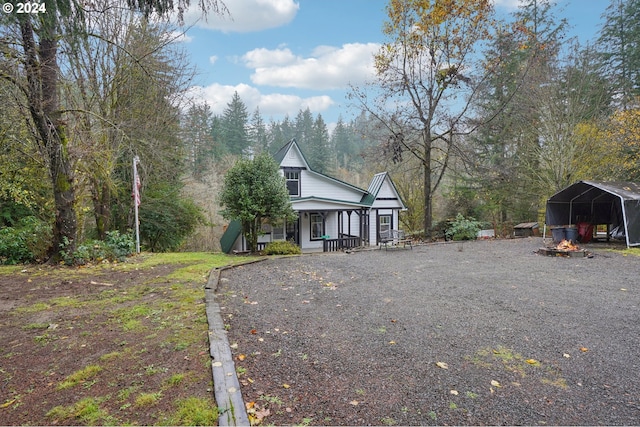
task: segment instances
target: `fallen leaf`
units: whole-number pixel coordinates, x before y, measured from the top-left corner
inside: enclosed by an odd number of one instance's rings
[[[444,369],[448,369],[448,367],[447,363],[443,362],[436,362],[436,365],[441,368]]]
[[[499,382],[495,380],[491,380],[491,385],[495,387],[500,388],[501,386]]]
[[[255,418],[259,421],[260,421],[267,416],[271,415],[270,414],[270,410],[268,408],[264,408],[255,412]]]
[[[255,401],[252,401],[245,403],[246,409],[252,409],[255,405]]]
[[[571,356],[569,354],[565,353],[563,355],[564,358],[570,358]]]
[[[16,399],[12,399],[14,400],[11,400],[2,404],[1,406],[0,404],[0,408],[5,408],[9,406],[15,402],[16,402]]]
[[[579,349],[583,352],[587,352],[589,351],[588,348],[584,347],[582,347]]]
[[[537,360],[533,359],[528,359],[527,358],[526,363],[533,365],[535,365],[539,363]]]
[[[360,405],[359,404],[359,402],[357,400],[353,400],[349,403],[354,406]]]
[[[257,334],[257,330],[255,329],[253,329],[249,332],[252,334]]]
[[[237,357],[238,360],[240,361],[244,361],[246,359],[246,355],[244,354],[239,354]]]
[[[290,385],[285,383],[282,385],[283,388],[288,389],[290,388]]]
[[[457,390],[450,390],[450,394],[458,396],[456,395],[460,395],[459,394]]]
[[[397,343],[394,341],[389,341],[390,346],[391,345],[395,345]]]

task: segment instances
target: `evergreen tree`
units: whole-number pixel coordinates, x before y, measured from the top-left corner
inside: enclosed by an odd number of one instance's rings
[[[224,139],[224,143],[229,153],[237,155],[247,154],[246,150],[250,147],[248,131],[248,119],[249,115],[246,106],[241,99],[237,92],[234,92],[232,99],[227,105],[223,113],[222,120],[222,131]]]
[[[606,20],[600,32],[598,44],[602,65],[602,73],[610,80],[618,105],[625,109],[640,93],[640,0],[612,0],[604,15]]]
[[[254,153],[269,152],[269,141],[266,126],[260,112],[259,107],[256,107],[252,116],[249,126],[248,133],[250,144]]]
[[[332,167],[335,157],[334,152],[331,148],[329,134],[327,127],[321,115],[319,113],[313,124],[312,131],[310,137],[308,153],[308,161],[312,163],[312,168],[316,171],[321,173],[330,174],[334,168]]]
[[[181,123],[181,134],[186,147],[188,167],[195,177],[200,177],[213,159],[216,151],[212,130],[212,126],[213,116],[210,107],[207,103],[192,105],[183,116]]]
[[[303,153],[309,154],[313,131],[314,121],[313,115],[308,107],[304,110],[300,110],[297,115],[295,121],[295,138]]]

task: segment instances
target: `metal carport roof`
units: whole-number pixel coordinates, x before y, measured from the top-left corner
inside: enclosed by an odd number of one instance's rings
[[[576,224],[577,222],[584,221],[594,224],[608,224],[614,227],[619,226],[623,228],[627,246],[640,246],[640,183],[628,182],[605,182],[579,181],[556,193],[548,199],[546,207],[546,224],[551,226]]]

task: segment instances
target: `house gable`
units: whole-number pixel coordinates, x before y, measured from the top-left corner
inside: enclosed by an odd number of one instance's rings
[[[313,171],[309,166],[307,161],[294,139],[292,139],[273,156],[278,163],[284,176],[288,178],[295,175],[299,181],[299,191],[291,193],[292,199],[314,197],[321,199],[333,200],[337,200],[360,205],[363,197],[366,193],[365,190],[318,172]]]
[[[375,175],[372,180],[362,202],[367,204],[373,208],[392,208],[405,210],[406,207],[399,194],[390,176],[386,171]]]

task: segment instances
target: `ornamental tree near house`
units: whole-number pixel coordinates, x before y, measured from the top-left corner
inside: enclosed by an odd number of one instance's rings
[[[222,190],[220,196],[220,202],[224,209],[221,213],[225,219],[241,221],[242,230],[251,252],[256,250],[258,237],[264,220],[278,221],[295,219],[296,215],[291,206],[289,195],[284,178],[279,172],[278,164],[267,153],[261,153],[251,160],[247,159],[241,159],[229,170],[225,176]]]

